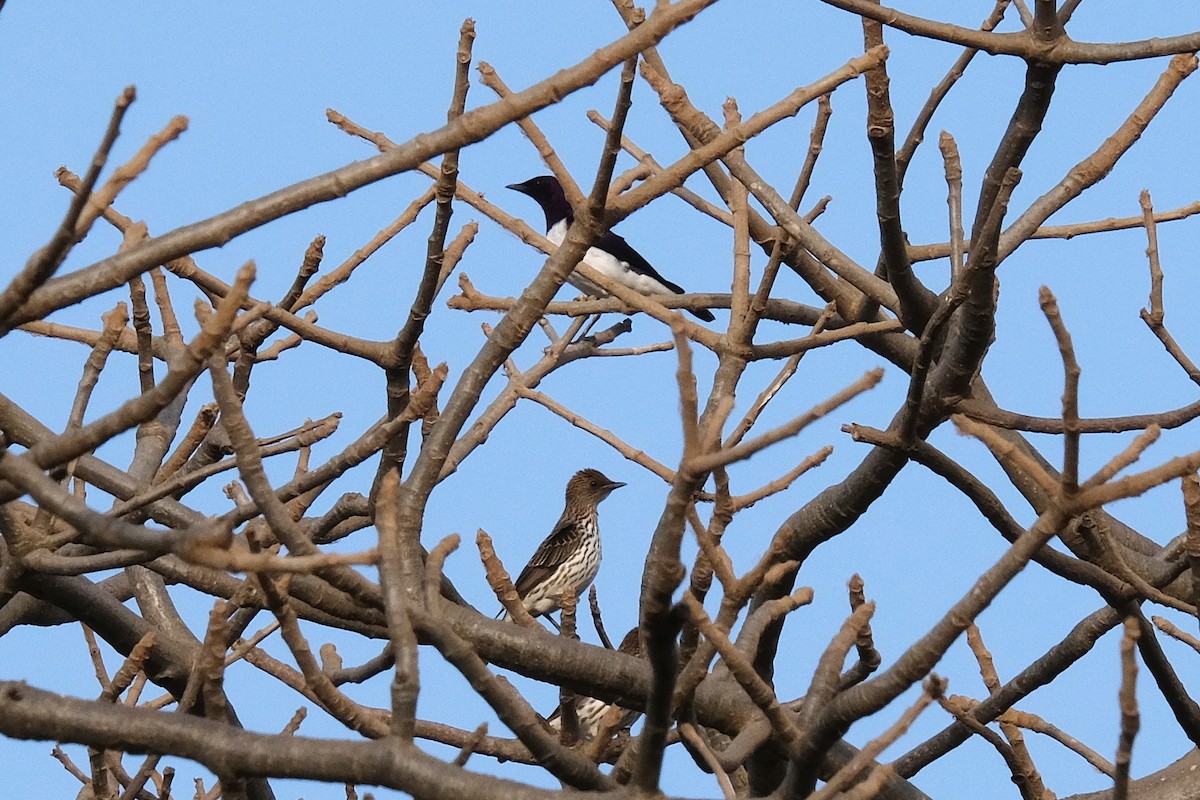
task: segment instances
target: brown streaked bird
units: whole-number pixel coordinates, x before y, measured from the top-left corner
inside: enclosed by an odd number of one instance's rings
[[[535,617],[548,614],[561,607],[562,594],[567,587],[572,587],[578,599],[598,573],[601,557],[601,546],[597,507],[612,491],[626,484],[609,479],[597,470],[588,468],[577,472],[568,482],[565,494],[565,508],[550,534],[539,546],[513,585],[526,610]]]
[[[580,696],[576,698],[576,711],[579,724],[579,732],[582,738],[589,740],[595,738],[607,713],[615,704],[591,697]],[[639,628],[634,627],[623,638],[618,648],[618,652],[641,657]],[[636,710],[624,709],[615,729],[617,731],[628,728],[642,712]],[[553,731],[559,731],[561,726],[561,708],[556,708],[546,720]]]

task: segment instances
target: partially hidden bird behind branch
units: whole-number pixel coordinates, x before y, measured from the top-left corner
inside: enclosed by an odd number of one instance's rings
[[[683,288],[665,278],[620,235],[607,230],[586,253],[583,261],[601,273],[644,295],[672,293],[685,294]],[[573,210],[558,179],[550,175],[544,175],[505,187],[530,196],[541,206],[546,218],[546,238],[557,246],[565,240],[567,230],[574,218]],[[586,294],[596,298],[608,295],[602,288],[573,271],[566,281]],[[688,311],[708,323],[716,320],[710,310],[703,309]]]
[[[514,583],[514,587],[525,609],[533,616],[546,615],[561,607],[562,594],[567,587],[573,588],[576,598],[581,597],[598,572],[601,559],[601,545],[597,506],[612,492],[626,484],[609,479],[598,470],[589,468],[578,471],[568,482],[565,494],[565,508],[550,534],[539,546]]]
[[[606,715],[613,706],[610,702],[579,695],[576,699],[576,710],[580,733],[584,739],[593,739],[598,733]],[[618,647],[618,652],[637,657],[641,656],[640,629],[636,627],[628,631]],[[624,729],[633,723],[640,714],[640,710],[623,709],[615,730]],[[561,708],[557,707],[546,720],[553,731],[558,731],[561,726]]]

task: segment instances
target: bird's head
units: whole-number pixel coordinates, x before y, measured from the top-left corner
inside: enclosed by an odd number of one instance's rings
[[[624,653],[628,655],[641,656],[641,650],[640,631],[638,627],[634,627],[625,635],[617,648],[619,652]]]
[[[607,497],[612,491],[627,484],[611,480],[597,470],[588,468],[577,472],[567,484],[566,493],[567,502],[581,502],[591,504],[597,504]]]
[[[505,187],[530,196],[540,205],[546,216],[546,225],[548,229],[561,220],[565,218],[569,220],[573,218],[573,213],[564,191],[558,179],[551,175],[544,175],[529,179],[521,183],[511,184]]]

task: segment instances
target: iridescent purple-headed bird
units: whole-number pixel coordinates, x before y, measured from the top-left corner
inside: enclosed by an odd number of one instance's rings
[[[665,278],[621,236],[608,230],[586,253],[583,261],[601,273],[645,295],[673,293],[684,294],[683,288]],[[567,230],[574,218],[573,211],[557,178],[547,174],[505,187],[530,196],[539,204],[545,214],[547,239],[560,246],[565,239]],[[573,271],[566,281],[588,295],[600,298],[608,294],[599,286]],[[708,309],[688,310],[691,314],[707,322],[716,320]]]

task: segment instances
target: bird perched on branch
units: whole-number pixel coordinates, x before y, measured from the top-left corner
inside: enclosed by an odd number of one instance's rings
[[[576,709],[580,735],[585,739],[594,739],[613,704],[592,697],[578,696],[576,700]],[[624,654],[641,657],[640,630],[636,626],[626,634],[617,649]],[[634,722],[641,712],[637,710],[623,709],[614,727],[614,731],[626,728]],[[553,731],[559,731],[561,727],[561,708],[556,708],[546,720]]]
[[[577,599],[597,575],[601,559],[601,546],[597,507],[612,491],[626,484],[611,480],[595,469],[585,469],[576,473],[568,482],[565,494],[565,508],[550,534],[539,546],[514,583],[516,591],[525,609],[534,617],[548,614],[561,607],[562,594],[567,587],[573,588]]]
[[[584,261],[599,272],[644,295],[672,293],[683,294],[686,290],[662,276],[621,236],[609,231],[603,234],[585,255]],[[574,218],[573,211],[557,178],[548,174],[505,187],[530,196],[541,206],[546,218],[546,238],[556,245],[561,245]],[[603,289],[577,273],[572,272],[567,281],[584,293],[597,298],[608,295]],[[716,320],[708,309],[688,310],[691,314],[707,322]]]

